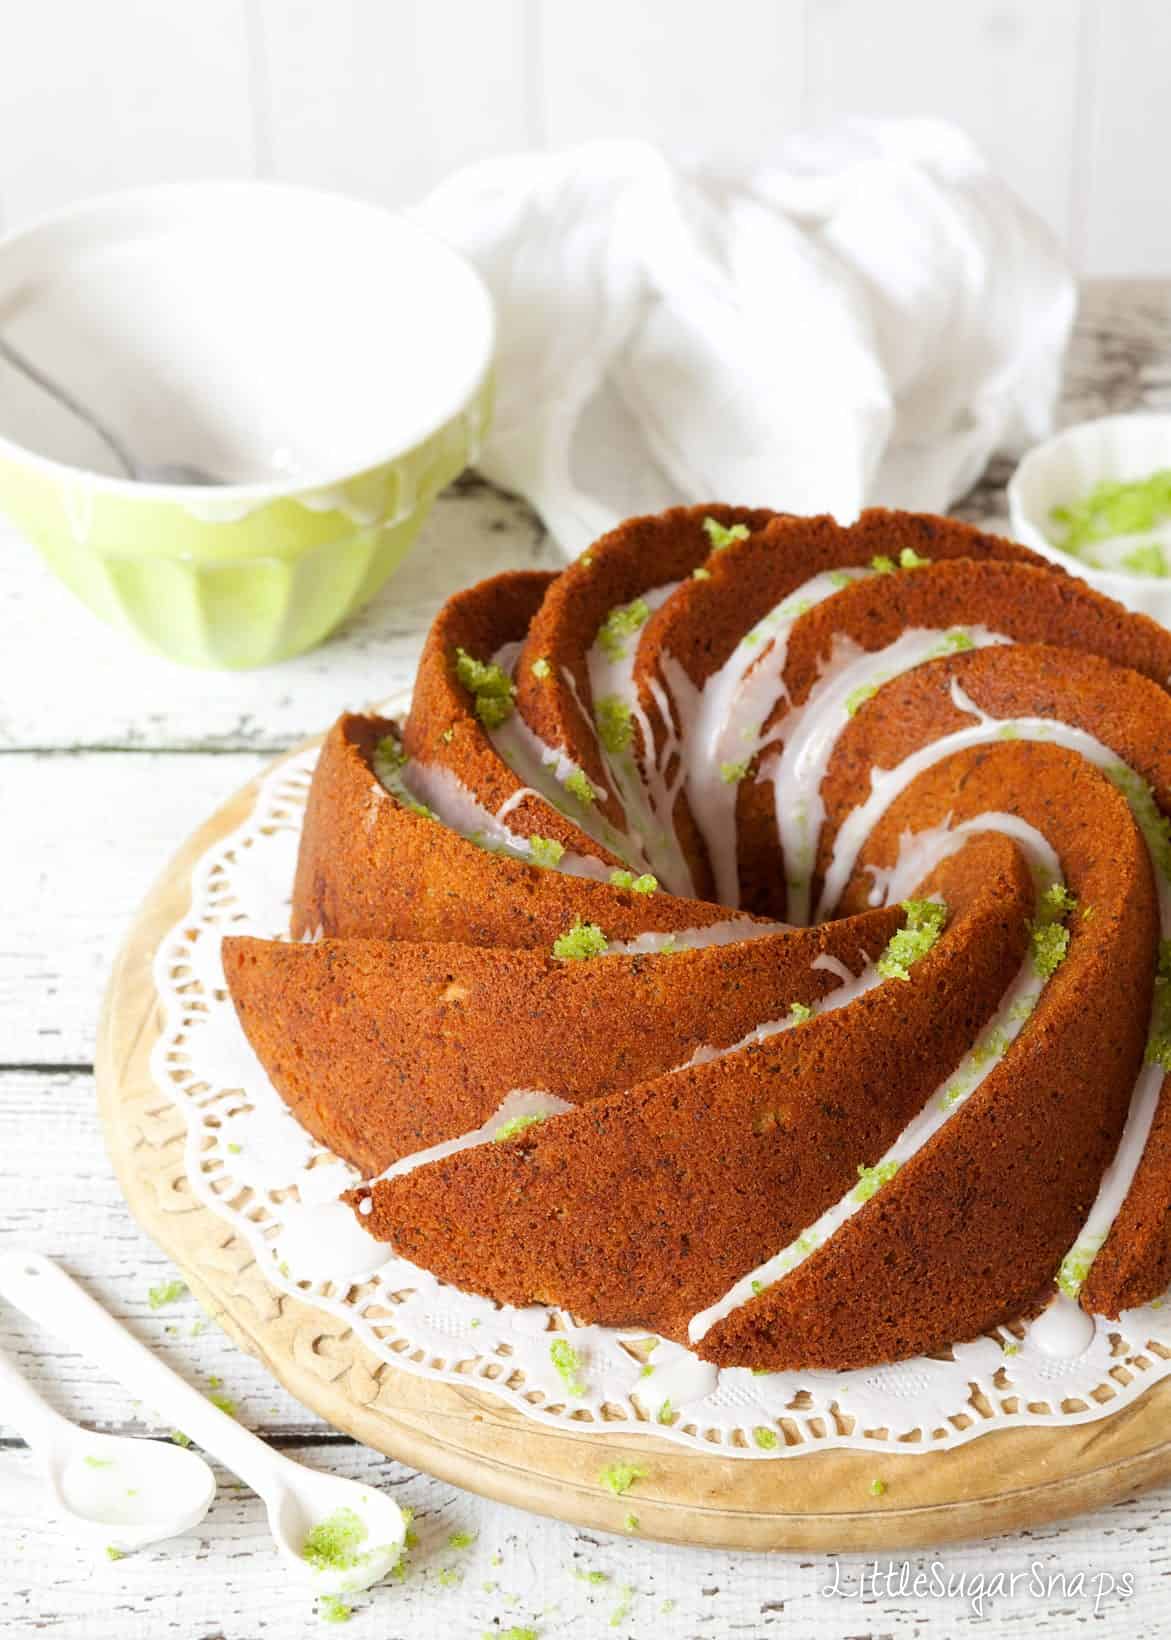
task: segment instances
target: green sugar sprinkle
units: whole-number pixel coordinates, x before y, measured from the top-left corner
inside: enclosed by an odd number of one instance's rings
[[[854,578],[844,570],[839,569],[829,573],[829,579],[831,583],[835,588],[840,589],[849,585]]]
[[[547,658],[543,656],[533,661],[531,668],[532,675],[540,681],[546,680],[550,675],[551,671],[550,664]]]
[[[909,968],[931,950],[939,938],[947,918],[947,907],[943,903],[925,900],[909,900],[901,903],[907,918],[904,927],[892,936],[876,966],[880,976],[890,979],[910,980]]]
[[[969,652],[975,648],[975,642],[970,633],[960,627],[946,631],[938,647],[941,655]]]
[[[713,550],[722,550],[734,542],[748,539],[750,532],[748,526],[742,523],[727,527],[722,525],[713,517],[705,517],[702,525]]]
[[[796,1000],[789,1006],[789,1014],[797,1023],[808,1021],[812,1016],[814,1011],[812,1007]]]
[[[237,1403],[227,1396],[220,1394],[213,1394],[209,1398],[213,1405],[230,1417],[236,1418],[238,1414]]]
[[[635,1592],[632,1586],[623,1584],[619,1592],[619,1603],[615,1608],[609,1620],[609,1625],[614,1628],[620,1627],[628,1617]]]
[[[675,1413],[669,1396],[661,1404],[656,1415],[656,1421],[662,1425],[669,1425],[674,1421]]]
[[[404,767],[408,761],[407,754],[393,734],[381,737],[375,748],[375,760],[388,772],[393,772]]]
[[[706,581],[711,579],[711,571],[701,565],[692,571],[692,579],[699,581]]]
[[[192,1444],[192,1439],[182,1431],[175,1429],[169,1437],[172,1443],[188,1449]]]
[[[506,1141],[532,1126],[541,1123],[547,1119],[544,1114],[533,1113],[513,1117],[505,1121],[492,1135],[493,1141],[498,1143]]]
[[[1126,799],[1153,857],[1156,867],[1164,879],[1171,881],[1171,821],[1162,812],[1148,783],[1126,764],[1110,765],[1103,771]]]
[[[487,729],[499,727],[512,714],[514,686],[508,674],[496,662],[482,662],[471,656],[461,647],[456,648],[456,674],[461,684],[474,696],[476,715]]]
[[[755,1445],[762,1450],[775,1450],[778,1445],[778,1436],[774,1429],[758,1425],[753,1431],[753,1437]]]
[[[845,709],[848,716],[853,717],[864,703],[876,695],[880,686],[879,682],[870,682],[858,686],[847,695],[845,702]]]
[[[450,1567],[440,1569],[436,1577],[441,1587],[448,1588],[455,1587],[463,1581],[464,1574],[461,1569]]]
[[[598,1476],[599,1482],[617,1496],[625,1495],[637,1481],[647,1477],[649,1472],[640,1465],[625,1463],[618,1463],[602,1468]]]
[[[639,1531],[639,1517],[632,1512],[627,1512],[623,1520],[624,1529],[631,1532]]]
[[[179,1300],[187,1291],[186,1285],[182,1280],[174,1279],[154,1286],[148,1290],[148,1302],[151,1310],[156,1311]]]
[[[621,659],[627,654],[625,640],[639,630],[650,617],[650,606],[640,597],[625,605],[617,605],[608,614],[598,631],[596,641],[608,659],[615,662]]]
[[[492,1629],[483,1632],[483,1640],[538,1640],[538,1634],[535,1628],[518,1626],[514,1625],[505,1630]],[[583,559],[583,564],[587,561]]]
[[[1048,980],[1062,963],[1068,951],[1071,935],[1061,920],[1077,909],[1077,900],[1061,883],[1052,883],[1041,896],[1036,915],[1029,925],[1033,967],[1038,977]]]
[[[1079,502],[1053,508],[1050,515],[1054,522],[1065,526],[1064,539],[1059,543],[1065,550],[1080,554],[1088,546],[1114,537],[1138,534],[1151,530],[1171,517],[1171,469],[1162,469],[1143,479],[1127,482],[1106,480],[1099,483]]]
[[[1161,939],[1154,984],[1151,1027],[1145,1051],[1145,1062],[1158,1065],[1166,1072],[1171,1072],[1171,940]]]
[[[557,866],[565,854],[565,847],[554,839],[533,835],[528,838],[531,857],[539,865],[552,868]]]
[[[454,726],[450,726],[441,733],[439,740],[445,744],[449,744],[453,741],[455,732]]]
[[[581,1397],[585,1392],[585,1385],[579,1375],[582,1365],[581,1356],[564,1337],[560,1337],[553,1340],[550,1345],[550,1356],[554,1367],[572,1397]]]
[[[1100,1246],[1100,1241],[1094,1244],[1086,1243],[1076,1244],[1064,1257],[1057,1273],[1056,1283],[1060,1291],[1066,1296],[1072,1299],[1077,1299]]]
[[[893,559],[886,555],[877,555],[872,558],[870,567],[878,574],[895,574],[896,565]]]
[[[887,1489],[887,1483],[880,1478],[875,1477],[871,1482],[869,1487],[869,1491],[872,1496],[878,1497],[883,1495]]]
[[[609,1574],[603,1571],[586,1571],[573,1567],[572,1574],[575,1579],[593,1586],[599,1586],[609,1582]]]
[[[457,1550],[468,1548],[476,1541],[477,1533],[469,1530],[457,1530],[449,1535],[448,1542],[449,1547]]]
[[[562,960],[585,960],[602,954],[607,949],[608,939],[597,924],[584,922],[579,916],[569,931],[559,937],[554,943],[552,949],[553,956]]]
[[[91,1469],[104,1469],[113,1467],[115,1462],[114,1458],[104,1458],[86,1454],[83,1459],[84,1464]]]
[[[227,1151],[232,1154],[240,1154],[242,1147],[237,1143],[231,1142],[226,1145]]]
[[[613,886],[643,895],[650,895],[657,891],[659,885],[658,880],[653,874],[645,873],[637,876],[629,870],[616,869],[610,873],[609,883]]]
[[[753,1279],[750,1284],[753,1295],[758,1297],[765,1289],[764,1284],[759,1279]]]
[[[367,1526],[358,1513],[350,1507],[342,1507],[311,1528],[303,1541],[301,1556],[314,1571],[347,1570],[357,1567],[368,1557],[358,1550],[368,1537]]]
[[[351,1608],[337,1595],[324,1595],[319,1598],[318,1605],[318,1612],[322,1621],[335,1624],[349,1621],[351,1614]]]
[[[857,1170],[859,1182],[852,1192],[852,1199],[860,1204],[871,1199],[882,1186],[890,1182],[898,1171],[900,1164],[895,1160],[889,1160],[870,1167],[860,1163]]]
[[[912,547],[905,547],[899,552],[899,567],[905,570],[909,570],[929,565],[931,561],[930,557],[921,556]]]
[[[591,805],[595,802],[598,795],[593,785],[583,770],[575,769],[566,778],[563,783],[565,790],[583,804]]]
[[[596,721],[599,738],[604,748],[615,756],[630,747],[633,736],[633,721],[631,708],[617,696],[609,695],[598,700],[596,708]]]
[[[745,778],[748,771],[750,759],[737,762],[722,762],[720,766],[720,776],[722,781],[727,784],[737,784]]]
[[[1001,1341],[1002,1353],[1006,1356],[1013,1356],[1019,1353],[1019,1344],[1015,1341]]]
[[[111,1561],[118,1561],[125,1557],[126,1552],[113,1545],[107,1545],[105,1549],[106,1558]]]

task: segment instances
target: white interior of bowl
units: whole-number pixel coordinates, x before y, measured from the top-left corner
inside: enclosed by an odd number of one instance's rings
[[[493,343],[492,305],[479,278],[460,258],[405,219],[354,201],[273,184],[184,184],[122,195],[70,209],[0,243],[0,334],[110,427],[141,464],[195,464],[233,486],[278,491],[330,484],[413,447],[466,405],[489,366]],[[89,428],[0,359],[0,441],[37,459],[120,478],[118,462]]]

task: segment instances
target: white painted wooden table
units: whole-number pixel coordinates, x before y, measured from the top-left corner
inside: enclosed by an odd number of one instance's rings
[[[764,1558],[602,1538],[464,1494],[361,1449],[307,1413],[201,1318],[190,1297],[152,1314],[146,1291],[171,1271],[131,1219],[111,1176],[94,1111],[91,1063],[99,997],[111,959],[141,895],[186,833],[277,752],[409,680],[422,635],[442,598],[460,584],[504,568],[556,562],[542,530],[524,505],[468,478],[443,497],[409,562],[364,615],[317,653],[272,671],[234,676],[187,672],[139,652],[76,606],[24,544],[0,534],[0,1235],[57,1256],[119,1316],[197,1385],[219,1379],[246,1424],[304,1460],[387,1487],[416,1510],[419,1541],[405,1577],[356,1600],[349,1633],[387,1640],[465,1640],[525,1625],[544,1637],[613,1635],[678,1640],[704,1636],[886,1637],[1089,1633],[1132,1640],[1171,1633],[1171,1487],[1075,1523],[895,1562],[893,1584],[857,1560]],[[58,1634],[69,1640],[252,1640],[322,1633],[319,1617],[277,1564],[257,1501],[228,1477],[199,1535],[113,1563],[82,1550],[41,1517],[43,1498],[30,1456],[4,1426],[0,1403],[0,1637]],[[1141,405],[1171,407],[1171,284],[1090,286],[1069,366],[1064,419]],[[150,1415],[72,1355],[0,1307],[0,1341],[63,1412],[106,1430],[150,1429]],[[1016,1586],[984,1601],[914,1593],[913,1578],[938,1562],[943,1580],[1017,1573]],[[1007,468],[997,468],[959,510],[972,519],[998,520]],[[451,1548],[451,1533],[475,1532],[471,1548]],[[837,1575],[842,1593],[823,1593]]]

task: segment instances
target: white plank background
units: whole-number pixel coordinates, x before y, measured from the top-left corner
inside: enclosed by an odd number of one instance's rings
[[[419,1511],[420,1544],[405,1578],[355,1602],[354,1640],[476,1640],[524,1624],[551,1639],[699,1640],[789,1635],[799,1640],[907,1640],[1090,1634],[1109,1640],[1150,1640],[1171,1633],[1171,1486],[1065,1526],[910,1557],[910,1574],[940,1561],[947,1576],[1020,1573],[1019,1592],[976,1611],[959,1599],[934,1602],[872,1590],[865,1599],[833,1600],[821,1594],[834,1572],[828,1557],[763,1557],[678,1549],[585,1533],[466,1495],[357,1447],[306,1412],[200,1317],[193,1299],[152,1314],[145,1295],[170,1269],[134,1224],[114,1184],[98,1131],[91,1072],[98,999],[112,956],[142,894],[183,836],[273,753],[325,726],[339,710],[385,695],[409,678],[422,636],[440,600],[457,585],[506,567],[551,563],[542,529],[523,505],[468,477],[441,498],[420,545],[373,605],[319,652],[273,670],[241,675],[188,672],[140,652],[90,618],[48,575],[32,551],[6,532],[0,535],[0,1237],[56,1256],[175,1367],[201,1388],[218,1376],[245,1423],[303,1460],[390,1488]],[[4,1640],[254,1640],[269,1634],[288,1640],[328,1632],[272,1554],[258,1501],[225,1476],[209,1519],[190,1537],[113,1564],[78,1549],[45,1516],[35,1465],[4,1422],[0,1405],[0,1637]],[[1109,409],[1171,405],[1171,283],[1095,287],[1087,292],[1069,365],[1063,415],[1070,420]],[[14,1314],[0,1309],[0,1344],[63,1412],[101,1429],[140,1433],[154,1428],[148,1411]],[[1134,1580],[1134,1598],[1107,1597],[1098,1610],[1058,1581],[1039,1599],[1024,1581],[1034,1564],[1043,1579],[1070,1580],[1079,1572]],[[976,520],[999,520],[1006,466],[998,464],[960,510]],[[867,1568],[856,1556],[840,1563],[850,1589]],[[450,1549],[451,1532],[476,1532],[471,1550]],[[604,1572],[604,1583],[582,1582],[573,1572]],[[629,1587],[629,1613],[611,1624]]]
[[[1050,224],[1082,273],[1112,275],[1171,274],[1171,213],[1165,209],[1164,160],[1171,146],[1171,6],[1162,0],[805,0],[591,0],[237,0],[0,0],[0,221],[13,227],[54,206],[105,189],[195,175],[264,175],[336,188],[396,206],[413,200],[454,167],[486,155],[601,136],[643,136],[676,151],[703,150],[727,157],[765,154],[785,129],[845,112],[946,115],[965,127],[1011,184]]]

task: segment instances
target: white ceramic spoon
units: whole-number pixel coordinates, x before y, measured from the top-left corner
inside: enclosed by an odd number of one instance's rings
[[[43,1400],[7,1357],[0,1352],[0,1420],[18,1430],[43,1463],[58,1515],[86,1536],[99,1539],[109,1547],[126,1552],[190,1531],[204,1519],[217,1487],[211,1468],[197,1453],[166,1442],[89,1433],[68,1420]]]
[[[272,1533],[285,1562],[318,1594],[333,1595],[365,1589],[385,1576],[397,1563],[405,1538],[405,1520],[397,1505],[386,1495],[360,1483],[319,1473],[282,1456],[198,1393],[120,1325],[51,1260],[39,1254],[0,1253],[0,1295],[106,1369],[115,1378],[242,1478],[264,1500]]]

